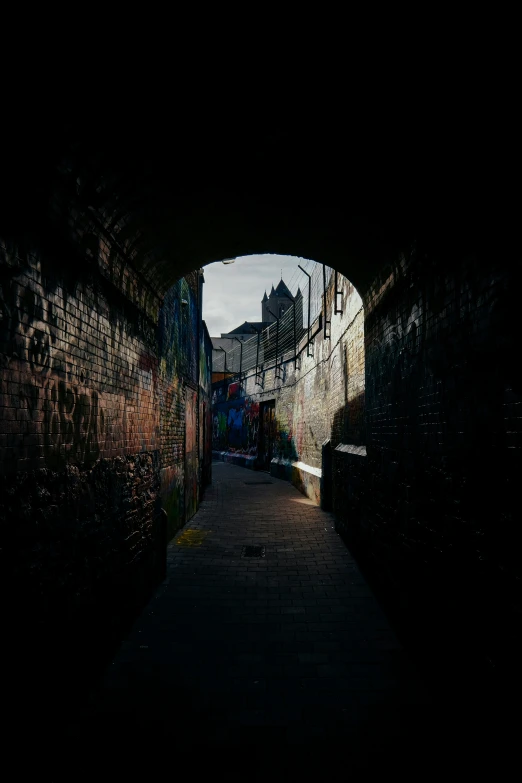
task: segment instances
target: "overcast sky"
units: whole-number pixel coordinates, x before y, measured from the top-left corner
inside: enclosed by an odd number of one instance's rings
[[[302,291],[308,280],[298,267],[298,263],[311,273],[314,262],[292,256],[266,255],[247,256],[236,259],[234,263],[225,265],[220,261],[204,267],[203,314],[210,336],[216,337],[237,327],[245,321],[261,321],[261,301],[265,291],[270,295],[272,284],[276,288],[281,278],[281,269],[284,281],[294,296],[299,285]]]

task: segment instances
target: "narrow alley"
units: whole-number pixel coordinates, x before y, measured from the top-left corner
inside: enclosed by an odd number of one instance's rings
[[[417,780],[485,772],[488,761],[495,779],[519,754],[517,707],[522,697],[522,582],[519,484],[522,464],[522,390],[518,369],[521,271],[516,200],[504,180],[516,179],[519,145],[509,66],[484,80],[475,57],[458,54],[467,69],[431,84],[422,74],[409,95],[399,96],[404,79],[394,80],[385,103],[368,91],[374,113],[336,99],[339,110],[317,111],[310,102],[281,122],[259,103],[255,123],[242,118],[243,94],[233,111],[210,112],[206,100],[181,101],[171,86],[154,100],[157,67],[142,101],[119,66],[113,112],[97,99],[94,80],[69,90],[54,75],[34,97],[17,87],[17,101],[7,100],[0,172],[0,502],[4,745],[18,774],[32,764],[41,779],[79,781],[92,761],[97,776],[111,778],[103,758],[116,755],[117,779],[148,781],[164,775],[211,779],[330,780],[348,779],[355,769],[384,771],[387,780],[412,769]],[[222,270],[223,280],[215,321],[211,325],[211,270]],[[253,269],[241,287],[234,276],[245,260]],[[61,94],[55,111],[48,103],[54,84]],[[137,754],[146,755],[145,775],[137,773]],[[288,276],[276,259],[294,258]]]
[[[278,749],[281,753],[309,743],[323,754],[329,745],[350,754],[352,765],[359,761],[366,768],[401,748],[401,737],[411,740],[420,721],[425,733],[429,697],[345,544],[334,530],[333,516],[324,512],[285,481],[225,463],[213,463],[213,480],[197,513],[168,547],[167,576],[109,667],[107,675],[78,724],[70,725],[71,736],[84,737],[86,726],[96,727],[96,747],[118,736],[125,746],[149,742],[166,746],[172,740],[178,748],[262,748],[263,756]],[[261,547],[264,556],[248,555]]]

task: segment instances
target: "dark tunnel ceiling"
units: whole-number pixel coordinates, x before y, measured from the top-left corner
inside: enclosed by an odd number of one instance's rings
[[[347,126],[329,127],[327,123],[306,124],[303,128],[281,132],[260,122],[258,129],[233,130],[218,123],[191,128],[158,122],[149,117],[140,122],[112,121],[106,125],[85,117],[47,124],[45,131],[28,139],[20,132],[4,147],[1,232],[48,237],[66,234],[66,225],[95,226],[126,247],[127,258],[162,290],[188,270],[225,257],[252,253],[277,252],[303,256],[334,265],[363,290],[377,268],[414,239],[428,238],[444,247],[451,242],[484,244],[493,202],[489,185],[495,162],[485,146],[477,159],[478,137],[473,144],[464,129],[431,128],[431,132],[383,124],[359,133]]]

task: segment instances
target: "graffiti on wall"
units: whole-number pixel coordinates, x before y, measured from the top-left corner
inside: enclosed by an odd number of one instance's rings
[[[159,439],[164,478],[161,491],[163,507],[169,519],[169,538],[196,512],[199,495],[199,487],[210,481],[211,469],[212,415],[210,402],[211,384],[211,361],[212,345],[199,308],[200,279],[197,273],[192,273],[174,284],[165,294],[158,321],[159,363],[158,399],[163,427]]]
[[[56,465],[63,462],[90,463],[103,456],[110,457],[155,448],[159,425],[155,398],[154,357],[145,350],[146,345],[136,328],[132,334],[122,313],[110,312],[107,304],[98,293],[94,308],[95,291],[79,282],[70,291],[58,280],[52,282],[44,275],[40,259],[30,257],[23,263],[16,257],[7,257],[4,247],[0,283],[0,391],[10,397],[3,404],[18,411],[9,439],[10,456]]]
[[[250,397],[245,397],[235,400],[216,404],[213,408],[212,439],[212,447],[217,450],[224,450],[253,455],[257,454],[259,426],[259,403]]]
[[[158,322],[159,354],[161,358],[160,370],[164,377],[186,377],[196,384],[198,360],[201,368],[201,344],[197,346],[198,322],[198,304],[196,295],[185,279],[181,279],[166,293]]]
[[[184,521],[184,505],[185,501],[184,492],[184,464],[182,463],[166,467],[161,470],[160,476],[161,482],[160,491],[162,499],[162,506],[167,515],[167,540],[170,540]]]
[[[207,405],[206,407],[205,434],[205,454],[211,456],[212,448],[213,433],[212,428],[212,410],[210,405]]]
[[[198,470],[197,435],[197,392],[186,386],[185,393],[185,521],[189,520],[195,513],[197,509],[198,495]]]
[[[276,406],[275,410],[274,433],[274,443],[273,456],[278,459],[283,460],[292,460],[297,459],[297,452],[295,446],[293,431],[293,422],[294,416],[293,405],[284,405],[280,401]]]
[[[228,400],[237,400],[241,398],[241,384],[238,382],[228,384],[227,397]]]

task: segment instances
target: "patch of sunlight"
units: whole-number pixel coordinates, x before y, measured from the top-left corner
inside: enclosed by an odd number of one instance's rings
[[[175,543],[179,546],[194,547],[200,546],[209,533],[213,532],[209,530],[208,531],[195,529],[187,529],[180,534]]]
[[[297,503],[310,505],[317,506],[317,504],[312,500],[308,498],[304,497],[302,498],[290,498],[291,501]]]

